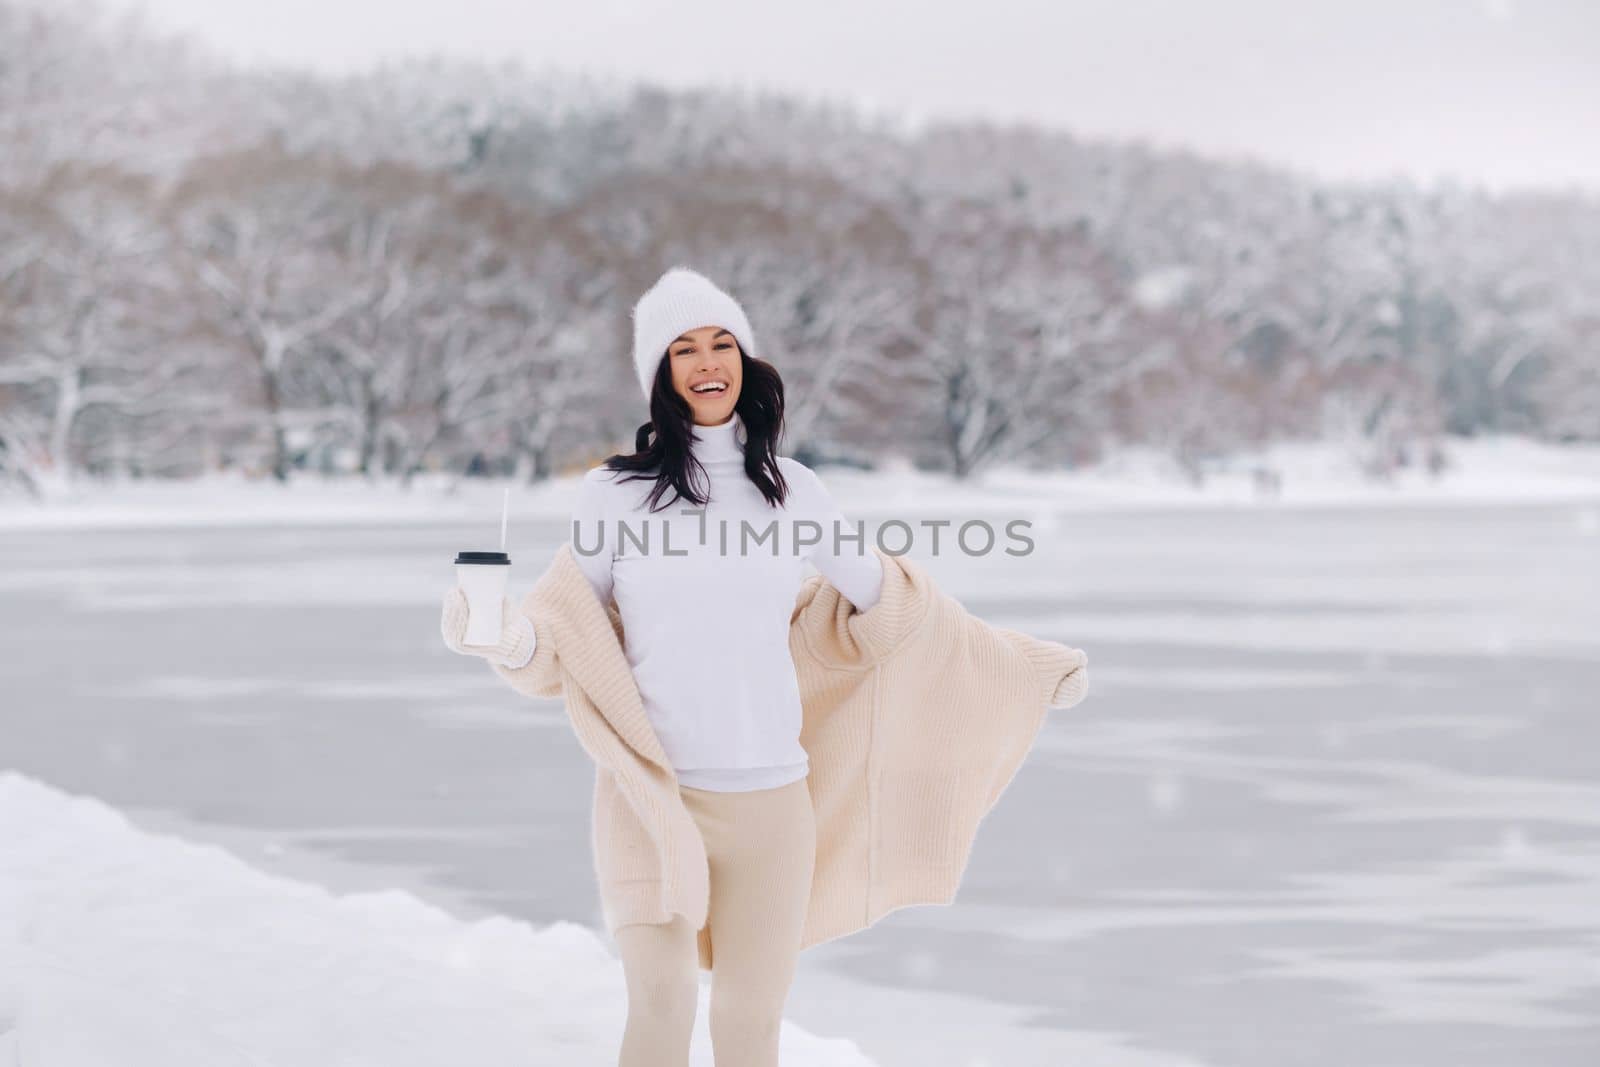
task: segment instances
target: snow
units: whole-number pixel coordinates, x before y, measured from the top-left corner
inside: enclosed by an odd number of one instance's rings
[[[498,916],[465,922],[400,890],[340,894],[255,869],[223,848],[146,831],[97,799],[68,794],[15,772],[2,772],[0,793],[0,973],[0,1062],[40,1067],[126,1067],[310,1065],[400,1067],[456,1063],[612,1065],[622,1030],[626,993],[620,966],[590,928],[561,920],[542,927]],[[781,1036],[784,1064],[838,1067],[873,1064],[851,1041],[819,1038],[786,1021]],[[706,982],[703,978],[692,1063],[710,1065]]]
[[[1136,302],[1147,310],[1160,310],[1175,304],[1183,295],[1194,279],[1194,270],[1179,264],[1147,271],[1139,276],[1133,287],[1133,295]]]
[[[1015,512],[1054,522],[1029,561],[944,557],[936,571],[950,592],[985,618],[1091,649],[1098,697],[1050,724],[984,833],[957,907],[906,909],[862,934],[804,952],[786,1010],[785,1062],[937,1067],[1241,1063],[1261,1048],[1300,1047],[1306,1018],[1330,1023],[1312,1059],[1336,1063],[1356,1044],[1391,1062],[1581,1062],[1594,1045],[1596,886],[1593,690],[1600,656],[1600,503],[1595,452],[1507,440],[1452,443],[1456,465],[1438,482],[1362,483],[1336,447],[1274,450],[1285,494],[1256,500],[1241,461],[1192,490],[1153,454],[1126,452],[1097,469],[1051,475],[997,469],[965,486],[894,463],[877,472],[822,471],[846,513],[876,519]],[[0,779],[0,1065],[201,1064],[614,1063],[627,997],[600,922],[586,852],[588,764],[558,702],[527,702],[437,645],[436,603],[460,540],[499,538],[501,482],[426,480],[414,492],[305,478],[289,489],[234,480],[98,489],[42,510],[1,504],[0,623],[13,653],[0,659],[5,767]],[[562,535],[572,478],[514,490],[510,540],[523,590]],[[693,1062],[710,1063],[703,988]]]
[[[996,467],[965,483],[894,461],[875,471],[818,467],[845,514],[869,518],[922,510],[934,499],[940,507],[980,513],[1024,507],[1045,522],[1051,512],[1143,508],[1230,507],[1291,508],[1479,504],[1600,500],[1600,445],[1555,446],[1510,435],[1452,440],[1446,446],[1453,465],[1436,478],[1417,468],[1403,469],[1388,483],[1362,477],[1349,450],[1334,443],[1282,444],[1213,464],[1198,487],[1180,475],[1159,450],[1123,448],[1102,463],[1079,470],[1041,473],[1012,466]],[[41,503],[18,496],[0,497],[0,529],[170,526],[484,522],[485,533],[497,539],[504,479],[420,476],[410,489],[352,478],[297,477],[289,484],[228,474],[178,482],[79,483]],[[512,518],[567,522],[582,474],[570,473],[534,485],[510,484]],[[1264,497],[1256,488],[1256,470],[1274,470],[1281,481],[1278,494]]]

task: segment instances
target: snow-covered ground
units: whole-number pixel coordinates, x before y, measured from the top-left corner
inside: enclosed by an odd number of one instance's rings
[[[1095,494],[1085,476],[1040,480],[1002,472],[956,494],[919,475],[825,472],[845,512],[870,518],[1019,513],[1038,517],[1033,556],[931,559],[931,573],[977,615],[1090,650],[1092,698],[1055,719],[982,831],[956,904],[898,911],[874,928],[803,953],[784,1033],[786,1062],[946,1067],[1390,1062],[1591,1064],[1600,1050],[1600,746],[1600,504],[1590,458],[1507,446],[1450,489],[1318,495],[1238,506],[1221,490],[1176,509],[1182,494],[1153,476]],[[499,531],[500,486],[424,490],[213,485],[110,493],[42,513],[8,509],[0,546],[0,885],[1,1065],[612,1063],[626,1005],[621,970],[599,924],[587,839],[589,768],[558,703],[528,701],[437,641],[437,605],[456,548],[491,546]],[[513,587],[526,588],[565,530],[564,483],[512,493]],[[702,998],[694,1062],[710,1064]]]
[[[1412,466],[1387,482],[1361,477],[1349,449],[1327,444],[1282,445],[1220,464],[1195,487],[1156,451],[1131,448],[1090,469],[1048,474],[1001,466],[965,483],[895,463],[873,473],[834,467],[821,468],[826,482],[846,512],[868,518],[913,508],[935,496],[944,507],[977,513],[999,508],[1076,510],[1216,506],[1303,507],[1516,502],[1600,499],[1600,446],[1555,447],[1513,436],[1453,440],[1447,449],[1453,466],[1436,476]],[[489,480],[423,475],[404,491],[388,483],[369,484],[358,479],[298,476],[290,487],[230,474],[182,482],[75,483],[40,502],[15,494],[0,497],[0,528],[78,528],[101,525],[282,524],[393,521],[486,521],[497,537],[503,490],[509,487],[512,518],[568,516],[579,477],[572,473],[532,486]],[[1265,496],[1253,472],[1268,468],[1278,475],[1277,492]]]
[[[561,920],[537,927],[501,916],[464,921],[399,889],[340,894],[258,870],[222,848],[142,830],[101,801],[64,792],[14,772],[0,772],[0,1017],[0,1063],[42,1067],[213,1067],[347,1065],[397,1067],[479,1063],[613,1066],[627,994],[616,962],[590,928]],[[786,1022],[780,1039],[786,1064],[853,1067],[872,1063],[848,1040],[825,1040]],[[697,1064],[711,1064],[702,989]]]

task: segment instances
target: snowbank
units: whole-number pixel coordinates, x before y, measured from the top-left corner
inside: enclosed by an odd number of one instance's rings
[[[13,772],[0,772],[0,1062],[39,1067],[358,1067],[438,1067],[442,1064],[614,1066],[625,1014],[626,992],[619,964],[590,928],[562,921],[540,929],[504,917],[464,922],[401,891],[338,894],[257,870],[222,848],[146,832],[99,800],[73,796]],[[786,1022],[781,1036],[785,1064],[861,1067],[872,1064],[851,1041],[819,1039]],[[692,1062],[709,1067],[708,979],[703,978]]]
[[[931,500],[941,509],[972,513],[1143,508],[1451,505],[1600,500],[1600,446],[1550,446],[1517,436],[1453,439],[1445,446],[1452,466],[1436,477],[1414,466],[1381,483],[1362,476],[1349,449],[1330,443],[1282,445],[1210,465],[1200,485],[1192,484],[1161,452],[1128,448],[1089,469],[1045,473],[999,466],[965,482],[892,462],[873,472],[833,467],[818,468],[846,515],[870,519],[925,512]],[[15,493],[0,497],[0,529],[147,526],[420,523],[476,523],[497,539],[503,490],[509,487],[512,520],[568,521],[580,477],[572,473],[531,486],[497,480],[426,475],[407,488],[355,479],[300,475],[288,485],[226,474],[183,482],[80,483],[42,504]]]

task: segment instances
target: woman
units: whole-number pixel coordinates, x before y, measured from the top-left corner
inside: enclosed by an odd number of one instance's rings
[[[858,529],[847,524],[814,471],[775,450],[783,427],[784,389],[776,369],[758,358],[749,321],[737,301],[693,269],[673,267],[643,295],[633,310],[635,364],[652,420],[639,429],[635,454],[613,456],[584,476],[575,517],[573,543],[580,566],[602,605],[614,602],[626,629],[625,651],[652,727],[677,774],[679,792],[704,838],[710,869],[709,932],[716,945],[709,1028],[718,1064],[776,1065],[780,1022],[799,953],[817,843],[806,751],[801,745],[801,702],[789,646],[791,617],[807,560],[862,612],[877,603],[884,569]],[[620,1067],[687,1063],[697,999],[696,929],[680,914],[667,923],[632,923],[616,931],[630,997]],[[537,640],[525,615],[507,612],[513,624],[498,647],[463,646],[464,623],[456,606],[444,629],[447,645],[515,668],[530,660]]]

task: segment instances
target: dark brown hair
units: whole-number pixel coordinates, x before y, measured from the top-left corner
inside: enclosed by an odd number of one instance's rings
[[[660,359],[649,399],[651,419],[637,429],[633,454],[616,453],[602,463],[606,469],[633,472],[617,481],[655,480],[648,498],[651,512],[665,506],[660,500],[669,485],[678,497],[703,508],[709,498],[709,478],[691,450],[693,418],[690,403],[676,392],[673,384],[669,358]],[[782,506],[789,489],[776,460],[776,450],[783,431],[784,387],[780,376],[770,363],[750,358],[739,345],[743,381],[735,409],[745,428],[744,465],[746,474],[773,507]]]

